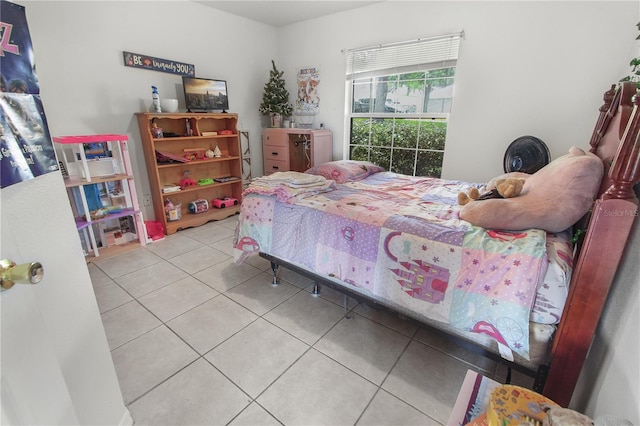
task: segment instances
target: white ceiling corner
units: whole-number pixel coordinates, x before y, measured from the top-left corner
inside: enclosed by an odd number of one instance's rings
[[[341,12],[371,5],[381,1],[366,1],[362,0],[350,1],[324,0],[292,0],[276,1],[264,0],[260,1],[242,0],[229,1],[223,0],[193,0],[194,2],[235,15],[276,27],[283,26]]]

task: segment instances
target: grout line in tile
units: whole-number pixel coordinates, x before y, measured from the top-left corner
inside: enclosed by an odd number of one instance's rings
[[[285,374],[295,365],[299,362],[301,358],[305,356],[309,351],[313,349],[311,346],[307,345],[308,346],[306,350],[297,358],[284,370],[261,391],[255,398],[256,402],[259,398],[263,394],[276,382]]]
[[[479,366],[474,364],[469,361],[448,352],[444,349],[436,345],[433,345],[416,339],[416,342],[420,343],[430,348],[439,352],[444,355],[461,363],[466,364],[469,368],[474,370],[494,380],[497,376],[494,374],[496,369],[498,368],[499,362],[490,359],[485,357],[481,354],[469,350],[469,353],[478,355],[490,361],[494,362],[494,372],[484,369]],[[454,343],[453,344],[457,347],[467,350],[466,347],[458,346]]]
[[[252,401],[252,403],[254,403],[261,408],[266,412],[280,424],[284,426],[285,424],[272,413],[265,407],[259,403],[257,399]],[[227,424],[227,426],[231,424],[238,416],[248,408],[251,404],[249,404],[249,405],[235,416],[234,419],[230,420]]]
[[[409,402],[402,399],[396,395],[382,388],[384,384],[398,363],[409,347],[413,343],[419,343],[425,346],[429,346],[415,339],[419,329],[416,329],[411,337],[405,346],[403,350],[385,376],[385,377],[381,382],[378,389],[387,393],[397,399],[410,406],[431,419],[435,421],[439,424],[439,422],[420,409]]]
[[[137,296],[135,296],[118,282],[116,279],[111,278],[111,281],[121,288],[124,292],[128,294],[129,296],[138,301],[139,298],[152,293],[169,285],[173,284],[183,278],[178,279],[175,281],[166,284],[153,290],[141,295]],[[129,273],[118,277],[116,278],[121,278],[132,273],[136,272],[137,271],[133,271]],[[107,312],[116,308],[112,308],[104,312]],[[106,274],[107,273],[103,271],[96,265],[102,272]],[[167,262],[167,261],[163,259],[163,262]],[[125,305],[124,304],[124,303],[120,305],[119,306]],[[151,266],[153,265],[149,265],[147,266]],[[140,270],[139,268],[138,271]]]
[[[224,377],[250,399],[251,402],[247,405],[247,406],[251,404],[254,400],[254,398],[252,397],[234,381],[223,372],[206,358],[205,355],[200,356],[200,359],[201,358],[210,365]]]
[[[356,303],[354,307],[347,309],[346,314],[334,324],[321,336],[311,345],[305,342],[273,323],[264,318],[270,312],[297,295],[302,291],[309,292],[308,287],[301,288],[285,279],[284,282],[299,289],[291,295],[263,314],[259,315],[240,303],[232,299],[226,294],[231,288],[219,293],[215,296],[191,308],[180,315],[182,315],[212,300],[213,298],[222,296],[233,302],[239,306],[258,316],[255,319],[239,330],[238,330],[230,336],[202,354],[197,351],[176,333],[167,323],[175,318],[164,321],[159,318],[142,303],[139,301],[139,297],[134,296],[107,274],[96,264],[94,264],[101,272],[107,275],[110,279],[130,296],[134,300],[161,322],[161,324],[125,343],[123,345],[130,342],[155,329],[161,325],[164,325],[184,343],[198,354],[197,358],[138,397],[130,402],[127,406],[128,407],[171,378],[201,358],[214,368],[228,380],[232,383],[246,395],[251,402],[237,414],[233,418],[230,423],[249,407],[254,402],[280,423],[282,422],[272,413],[257,402],[258,398],[295,365],[311,350],[315,351],[319,354],[328,358],[375,386],[376,390],[367,404],[359,416],[356,422],[360,420],[370,405],[377,394],[381,391],[385,392],[408,405],[435,421],[426,413],[395,395],[386,391],[382,387],[397,364],[411,343],[415,342],[436,350],[455,360],[463,363],[479,371],[486,371],[464,360],[452,355],[437,347],[427,344],[416,339],[419,329],[421,328],[417,327],[410,336],[400,333],[410,338],[404,348],[379,385],[370,381],[370,380],[334,359],[316,349],[315,345],[338,325],[346,316],[355,314],[362,318],[373,322],[399,334],[399,332],[385,324],[360,314],[355,311],[361,303]],[[260,318],[264,320],[293,337],[307,346],[306,350],[269,384],[254,398],[248,394],[236,383],[228,377],[214,365],[205,358],[207,354],[245,329]],[[341,307],[345,305],[337,303],[333,300],[324,298],[322,299]],[[187,275],[192,277],[201,282],[194,275],[201,271],[191,273],[185,271]],[[173,265],[169,260],[159,257],[163,262],[167,262]],[[235,286],[242,284],[253,277],[239,283]],[[185,237],[197,240],[185,234]],[[108,312],[116,308],[112,308],[104,312]],[[494,367],[493,375],[495,376],[496,372]],[[269,272],[268,268],[265,272]],[[156,291],[161,288],[153,290]]]
[[[379,386],[378,385],[375,391],[366,405],[354,423],[356,426],[364,414],[370,406],[373,401],[378,393],[382,391],[385,391]]]
[[[162,323],[161,323],[137,336],[136,336],[114,348],[110,349],[110,353],[112,353],[116,350],[126,345],[143,336],[151,332],[164,325],[166,324]]]
[[[144,397],[144,396],[148,394],[158,387],[163,384],[182,371],[197,361],[200,357],[199,357],[190,362],[157,384],[153,386],[145,392],[134,399],[127,404],[126,403],[127,408],[128,408],[137,401]]]

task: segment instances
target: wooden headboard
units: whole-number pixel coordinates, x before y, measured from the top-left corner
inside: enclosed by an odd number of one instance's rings
[[[573,272],[567,301],[554,341],[549,373],[543,393],[561,405],[568,406],[597,327],[634,221],[638,213],[638,200],[633,189],[640,179],[640,96],[634,96],[637,90],[635,83],[625,82],[605,93],[603,105],[590,143],[592,152],[599,156],[605,164],[605,174],[598,199],[594,203],[582,246]]]

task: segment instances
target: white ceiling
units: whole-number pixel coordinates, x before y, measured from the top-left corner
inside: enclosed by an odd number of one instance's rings
[[[213,0],[192,0],[197,3],[256,21],[277,27],[337,13],[369,5],[380,1],[349,1],[327,0],[316,1],[312,0],[302,0],[272,1],[268,0],[256,1],[237,0],[233,1]]]

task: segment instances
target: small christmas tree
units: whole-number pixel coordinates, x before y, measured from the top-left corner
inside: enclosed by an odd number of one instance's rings
[[[289,93],[285,87],[285,81],[282,77],[284,72],[277,69],[274,61],[272,59],[272,69],[270,72],[270,80],[265,84],[264,89],[263,98],[259,108],[259,111],[264,114],[279,114],[283,116],[290,116],[292,112],[292,106],[289,102]]]

